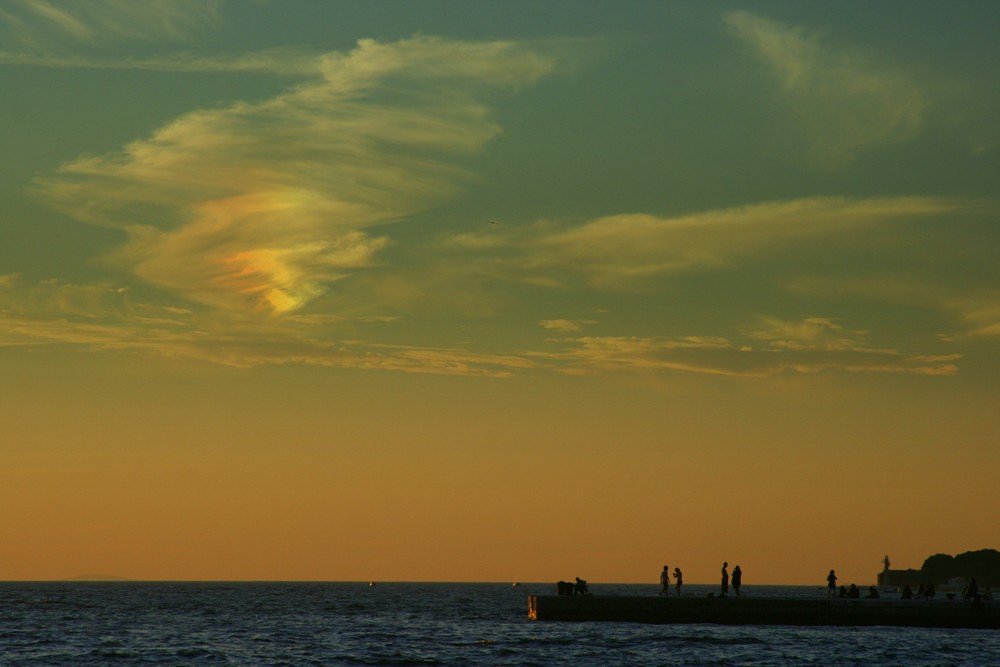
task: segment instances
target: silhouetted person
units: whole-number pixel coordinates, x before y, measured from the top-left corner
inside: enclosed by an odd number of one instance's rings
[[[901,599],[905,599],[907,600],[913,598],[913,594],[911,589],[909,585],[905,585],[901,594]]]
[[[832,598],[836,595],[837,585],[836,587],[837,578],[833,569],[831,569],[829,573],[827,578],[828,586],[828,597]]]
[[[978,585],[975,578],[971,578],[967,587],[967,591],[966,598],[977,602],[980,598],[978,589]]]
[[[732,573],[732,586],[735,593],[736,597],[740,597],[740,589],[741,585],[742,573],[741,569],[739,565],[736,565]]]
[[[918,589],[916,595],[917,599],[922,599],[925,597],[926,593],[925,586],[921,583],[918,587]]]
[[[877,588],[874,586],[870,586],[868,590],[868,594],[866,596],[867,599],[879,599],[880,595]]]
[[[589,590],[588,585],[586,581],[576,577],[576,581],[574,589],[574,595],[585,595],[589,594]]]
[[[928,599],[932,599],[936,596],[936,591],[934,586],[932,582],[928,582],[925,588],[925,595]]]
[[[853,582],[849,588],[846,597],[854,599],[860,598],[860,591]]]
[[[724,562],[721,572],[721,595],[724,596],[728,595],[729,583],[728,562]]]
[[[669,565],[664,565],[660,575],[661,591],[660,589],[659,595],[664,596],[668,596],[669,587],[670,583],[669,574]]]
[[[838,597],[841,598],[847,598],[847,595],[848,591],[846,587],[847,586],[841,585],[839,590]]]
[[[682,577],[682,573],[680,569],[675,567],[674,571],[674,575],[676,592],[678,597],[681,595],[681,590],[683,582]]]

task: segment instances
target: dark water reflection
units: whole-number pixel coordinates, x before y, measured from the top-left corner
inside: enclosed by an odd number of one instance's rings
[[[962,665],[1000,664],[1000,633],[992,631],[897,628],[799,628],[775,626],[655,626],[609,623],[534,623],[527,620],[527,595],[554,593],[554,585],[387,583],[370,588],[366,583],[0,583],[0,665],[24,665],[516,665]],[[807,597],[826,595],[821,587],[744,587],[745,595]],[[593,594],[656,594],[657,586],[591,584]],[[713,587],[685,586],[686,595],[706,595]]]

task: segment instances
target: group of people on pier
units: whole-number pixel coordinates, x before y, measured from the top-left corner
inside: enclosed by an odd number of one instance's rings
[[[849,588],[841,585],[838,592],[836,572],[831,569],[827,577],[828,587],[828,598],[860,598],[860,591],[853,582]],[[932,581],[925,584],[920,584],[915,594],[909,584],[905,584],[900,592],[900,599],[905,600],[921,599],[930,600],[936,596],[936,590]],[[980,594],[976,580],[973,576],[966,585],[961,595],[962,599],[969,600],[976,602],[982,600],[990,601],[994,598],[988,587],[985,593]],[[877,586],[870,586],[865,599],[879,599],[880,595]],[[886,570],[888,567],[888,556],[885,560]],[[948,594],[949,599],[955,596]]]
[[[670,571],[668,565],[664,565],[660,575],[660,579],[661,589],[659,595],[663,596],[667,596],[669,592],[670,582]],[[678,596],[680,596],[683,583],[683,575],[681,570],[675,567],[673,573],[675,581],[676,592]]]
[[[837,577],[834,570],[831,569],[827,577],[828,589],[828,597],[832,598],[837,597],[839,598],[856,599],[861,598],[860,591],[853,582],[849,587],[841,585],[838,594],[837,583]],[[881,596],[876,586],[870,586],[865,599],[877,599]]]
[[[740,598],[742,582],[742,568],[737,564],[730,573],[728,567],[728,562],[724,562],[721,570],[720,597],[727,597],[731,586],[736,598]],[[827,577],[828,598],[861,598],[861,590],[853,583],[848,587],[841,585],[838,589],[836,571],[831,569]],[[590,594],[587,582],[578,577],[575,582],[559,581],[557,587],[559,595],[575,596]],[[983,601],[992,601],[994,597],[989,587],[981,594],[975,578],[971,578],[962,594],[962,599],[978,602]],[[908,584],[901,591],[900,598],[904,600],[917,599],[933,599],[935,595],[935,588],[932,582],[921,586],[915,594]],[[664,565],[660,574],[660,596],[668,597],[671,584],[671,574],[669,565]],[[673,570],[673,582],[677,596],[681,595],[683,583],[683,572],[676,566]],[[879,589],[873,585],[868,588],[865,599],[880,599]],[[716,597],[716,593],[709,593],[707,597]],[[952,599],[956,595],[948,593],[948,598]]]
[[[739,565],[734,566],[731,576],[728,570],[728,562],[724,562],[721,571],[721,577],[720,596],[727,597],[729,592],[730,583],[736,597],[740,597],[740,590],[742,583],[742,571]],[[668,565],[664,565],[660,575],[660,582],[661,588],[659,595],[664,596],[668,596],[670,585],[670,570]],[[673,574],[675,582],[676,594],[680,597],[683,582],[681,569],[674,567]]]

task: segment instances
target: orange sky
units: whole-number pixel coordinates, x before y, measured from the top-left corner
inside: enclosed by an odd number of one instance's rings
[[[823,387],[824,404],[817,406],[808,383],[784,379],[763,385],[702,378],[651,387],[642,377],[476,379],[403,375],[387,383],[384,374],[353,370],[349,381],[314,369],[223,370],[190,363],[142,361],[97,356],[85,361],[57,357],[31,366],[17,392],[2,395],[5,423],[16,423],[4,452],[0,556],[10,578],[43,579],[102,573],[139,579],[543,580],[582,576],[592,581],[654,581],[661,560],[684,569],[688,583],[713,582],[721,560],[741,564],[750,583],[814,583],[832,566],[845,581],[871,582],[886,552],[896,565],[918,567],[926,555],[987,547],[994,536],[996,450],[989,435],[969,426],[991,399],[971,399],[962,409],[940,407],[940,389],[918,381],[906,395],[888,396],[883,387],[849,378]],[[946,445],[955,441],[984,464],[970,467]]]
[[[229,2],[83,3],[7,2],[0,17],[0,410],[0,580],[62,579],[95,573],[138,579],[396,580],[657,582],[663,563],[682,568],[689,583],[715,582],[722,561],[742,566],[746,583],[817,584],[834,568],[843,583],[871,584],[886,554],[897,567],[918,567],[931,554],[1000,547],[1000,262],[1000,124],[996,82],[1000,3],[764,3],[734,11],[716,3],[599,2],[566,12],[556,2],[391,3]]]

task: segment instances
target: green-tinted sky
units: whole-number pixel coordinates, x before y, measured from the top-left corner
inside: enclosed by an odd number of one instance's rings
[[[0,504],[0,578],[51,578],[97,571],[139,578],[524,580],[554,578],[655,582],[663,561],[685,567],[688,581],[711,580],[722,560],[741,563],[751,582],[819,583],[832,566],[861,583],[871,580],[886,550],[897,564],[917,567],[929,554],[999,546],[1000,223],[1000,5],[993,2],[342,2],[202,0],[4,0],[0,5],[0,277]]]

